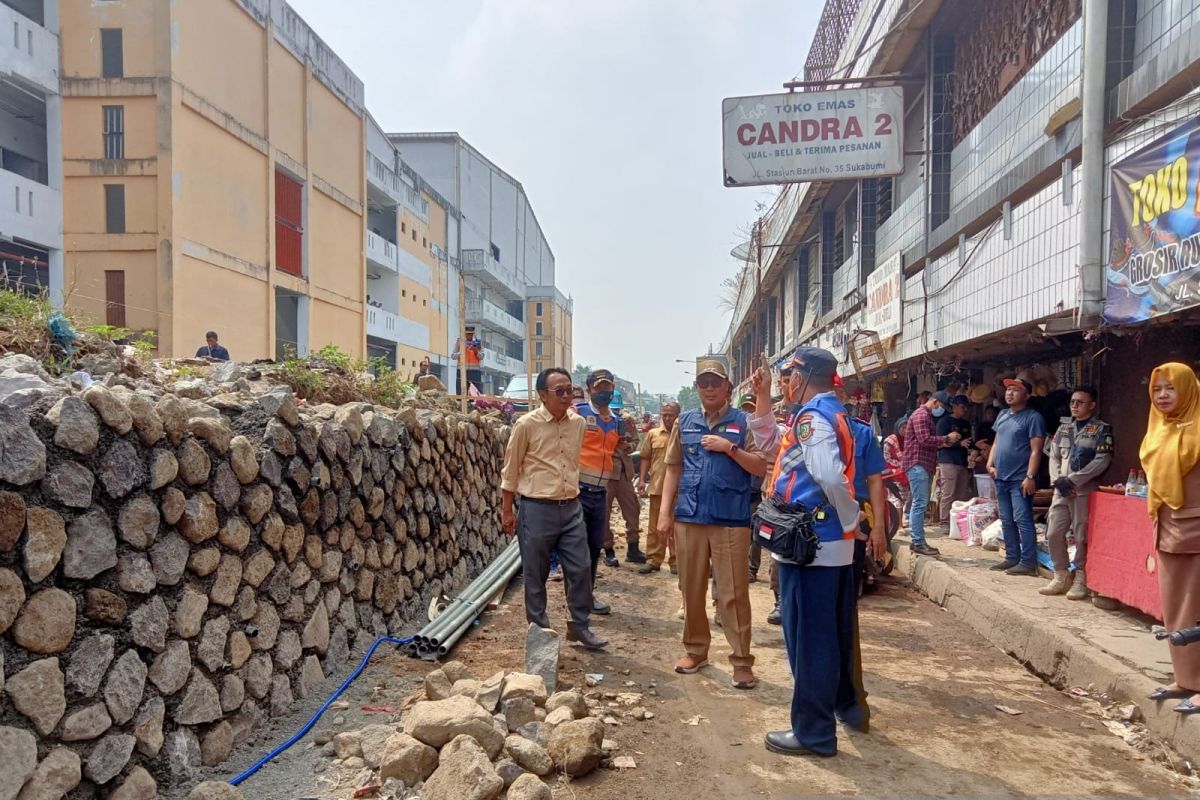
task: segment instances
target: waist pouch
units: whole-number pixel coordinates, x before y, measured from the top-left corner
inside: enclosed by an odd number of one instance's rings
[[[814,560],[820,543],[814,529],[812,512],[802,503],[793,504],[785,503],[771,496],[763,498],[752,518],[752,531],[753,541],[769,551],[801,566],[806,566]]]

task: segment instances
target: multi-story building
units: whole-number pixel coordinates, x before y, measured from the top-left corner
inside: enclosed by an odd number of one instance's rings
[[[452,291],[449,312],[453,332],[461,331],[464,325],[474,325],[477,337],[483,342],[482,371],[485,392],[500,392],[515,375],[526,374],[527,288],[555,286],[555,260],[521,184],[454,133],[405,133],[388,135],[404,159],[460,212],[459,238],[460,266],[465,288],[465,320],[458,321],[457,295]]]
[[[533,370],[535,374],[546,368],[559,367],[570,371],[573,366],[572,338],[573,299],[567,297],[554,286],[531,286],[527,288],[526,312],[527,328],[526,335],[532,349]]]
[[[367,141],[368,210],[366,224],[367,288],[366,330],[368,355],[382,357],[403,373],[416,372],[422,358],[430,356],[435,372],[445,380],[453,370],[450,355],[454,344],[449,312],[457,298],[457,276],[459,215],[456,209],[401,159],[398,151],[375,121],[368,114]]]
[[[55,303],[61,300],[63,259],[62,246],[62,216],[61,101],[59,90],[58,0],[0,0],[0,287],[18,288],[32,292],[48,291]]]
[[[1101,415],[1125,423],[1117,439],[1117,468],[1136,464],[1137,427],[1146,421],[1144,379],[1154,362],[1200,360],[1196,327],[1200,297],[1173,269],[1135,272],[1136,257],[1187,237],[1194,225],[1195,181],[1168,181],[1180,158],[1195,153],[1185,128],[1150,172],[1151,201],[1132,227],[1110,228],[1129,213],[1109,204],[1115,191],[1127,196],[1131,187],[1114,178],[1113,165],[1195,117],[1200,108],[1200,0],[827,0],[806,64],[805,80],[852,87],[856,76],[871,86],[904,86],[903,171],[895,176],[787,184],[761,222],[761,293],[754,266],[747,269],[725,344],[739,381],[747,378],[756,352],[778,359],[800,343],[829,347],[866,382],[879,382],[886,416],[895,418],[918,390],[954,382],[981,385],[985,397],[997,374],[1035,367],[1048,383],[1101,382]],[[819,100],[817,84],[800,86],[796,98]],[[1176,266],[1193,268],[1190,255]],[[1114,300],[1129,300],[1114,314]]]
[[[353,357],[363,356],[366,277],[363,234],[368,214],[363,84],[283,0],[190,0],[186,2],[61,0],[64,231],[67,250],[63,293],[68,304],[96,321],[157,333],[160,353],[169,356],[189,355],[203,342],[206,330],[215,328],[235,359],[248,360],[334,344]]]

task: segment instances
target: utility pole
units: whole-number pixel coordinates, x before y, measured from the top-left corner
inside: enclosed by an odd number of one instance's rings
[[[465,319],[466,312],[465,289],[465,281],[460,270],[459,275],[458,307],[459,327],[460,333],[458,339],[460,344],[458,348],[459,386],[461,393],[461,411],[465,414],[468,409],[468,390],[466,360]]]

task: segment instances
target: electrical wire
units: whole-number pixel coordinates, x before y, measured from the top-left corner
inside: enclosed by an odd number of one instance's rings
[[[365,653],[357,668],[350,674],[340,686],[322,705],[317,711],[295,734],[261,758],[239,775],[228,781],[229,785],[236,787],[252,776],[268,763],[291,747],[308,733],[333,702],[335,702],[356,678],[362,673],[376,649],[382,644],[389,643],[401,646],[409,644],[414,637],[398,638],[385,636],[377,639]]]

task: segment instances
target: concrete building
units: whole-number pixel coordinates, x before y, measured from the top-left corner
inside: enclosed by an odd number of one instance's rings
[[[454,368],[450,358],[456,334],[451,326],[452,309],[457,308],[458,288],[457,272],[459,215],[455,207],[417,174],[403,159],[377,123],[367,115],[367,177],[368,211],[366,221],[367,290],[366,328],[368,356],[385,358],[393,367],[406,374],[415,372],[424,356],[430,356],[435,372],[445,381]]]
[[[747,269],[724,346],[739,380],[747,379],[756,350],[778,360],[802,343],[831,348],[855,375],[854,360],[874,365],[857,371],[865,383],[880,383],[882,417],[894,420],[919,390],[952,383],[992,385],[997,374],[1034,366],[1060,387],[1079,382],[1101,383],[1101,416],[1126,422],[1115,463],[1130,468],[1146,416],[1145,374],[1159,360],[1200,360],[1199,306],[1158,315],[1134,338],[1134,328],[1102,316],[1108,266],[1108,294],[1121,283],[1129,241],[1109,234],[1112,166],[1123,157],[1196,117],[1200,103],[1200,0],[909,0],[828,0],[807,59],[805,80],[899,74],[905,87],[904,172],[893,177],[787,184],[760,223],[764,248],[761,295],[755,304],[754,269]],[[901,293],[886,316],[895,327],[881,337],[870,317],[872,280],[894,280]],[[1159,218],[1152,225],[1165,242],[1173,235]],[[1194,169],[1187,199],[1195,198]]]
[[[461,222],[458,228],[461,273],[464,279],[466,316],[461,325],[457,317],[457,296],[451,291],[450,314],[452,331],[462,331],[462,324],[474,324],[477,337],[483,342],[482,373],[485,392],[500,392],[515,375],[526,374],[527,287],[554,287],[556,262],[521,184],[477,151],[456,133],[404,133],[388,135],[402,157],[443,197],[459,211]],[[569,324],[569,313],[563,319]]]
[[[95,321],[157,332],[160,352],[167,356],[191,355],[213,328],[237,360],[280,356],[289,348],[301,353],[332,343],[355,358],[365,355],[365,230],[367,214],[364,85],[283,0],[121,0],[117,2],[61,0],[65,265],[64,293],[67,304]]]
[[[0,0],[0,286],[35,292],[48,291],[53,302],[61,302],[63,260],[62,243],[62,110],[59,92],[59,25],[57,0]]]
[[[527,288],[526,314],[527,326],[526,336],[531,345],[533,364],[532,371],[536,374],[546,368],[560,367],[569,371],[573,369],[572,335],[573,299],[567,297],[554,286],[531,286]]]

